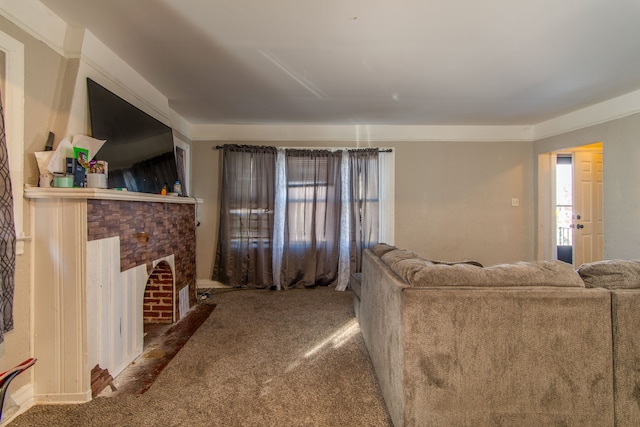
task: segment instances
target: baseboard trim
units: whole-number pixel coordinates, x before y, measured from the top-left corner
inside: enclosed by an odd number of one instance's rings
[[[0,427],[8,424],[17,417],[31,408],[34,404],[34,389],[33,384],[27,384],[19,389],[15,392],[10,395],[13,400],[18,407],[17,411],[13,413],[10,417],[2,419],[0,423]]]
[[[221,288],[225,289],[230,288],[232,287],[217,281],[205,279],[198,279],[196,282],[197,287],[200,288]]]
[[[52,394],[34,395],[34,404],[71,404],[84,403],[88,402],[92,400],[91,390],[86,391],[88,392],[82,393],[70,393]]]

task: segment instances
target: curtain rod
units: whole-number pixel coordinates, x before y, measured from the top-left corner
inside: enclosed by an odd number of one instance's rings
[[[393,149],[389,148],[385,149],[379,149],[378,151],[381,153],[389,153],[393,152]],[[216,146],[212,149],[214,149],[218,150],[223,148],[223,146]],[[349,148],[343,148],[348,150],[351,149],[358,149],[359,147],[353,147]],[[288,148],[295,149],[302,149],[300,148],[296,148],[290,147]],[[309,148],[309,150],[315,149],[313,148]],[[317,149],[323,149],[321,148],[314,148]],[[286,146],[285,149],[287,148]]]

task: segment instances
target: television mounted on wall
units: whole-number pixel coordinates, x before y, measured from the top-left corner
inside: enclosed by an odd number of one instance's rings
[[[172,129],[163,123],[129,103],[94,81],[88,78],[87,82],[91,137],[106,141],[94,158],[108,162],[108,187],[123,189],[130,191],[159,194],[166,185],[168,192],[172,192],[173,185],[178,181],[182,184],[185,177],[178,174]]]

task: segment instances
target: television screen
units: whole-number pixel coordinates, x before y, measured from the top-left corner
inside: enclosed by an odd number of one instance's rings
[[[92,80],[87,78],[89,111],[92,137],[106,141],[94,158],[108,162],[108,188],[125,188],[130,191],[160,194],[163,186],[167,185],[167,191],[171,192],[176,181],[180,181],[177,171],[172,129],[139,109]]]

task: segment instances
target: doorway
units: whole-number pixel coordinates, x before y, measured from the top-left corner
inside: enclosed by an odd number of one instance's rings
[[[539,158],[539,246],[538,255],[540,259],[556,259],[570,263],[577,267],[584,263],[602,260],[604,255],[603,214],[603,162],[602,158],[603,143],[596,143],[543,154]]]
[[[565,154],[556,156],[556,166],[555,170],[556,184],[555,202],[556,222],[556,253],[557,259],[568,263],[573,264],[573,232],[572,234],[574,204],[573,199],[573,156]]]

